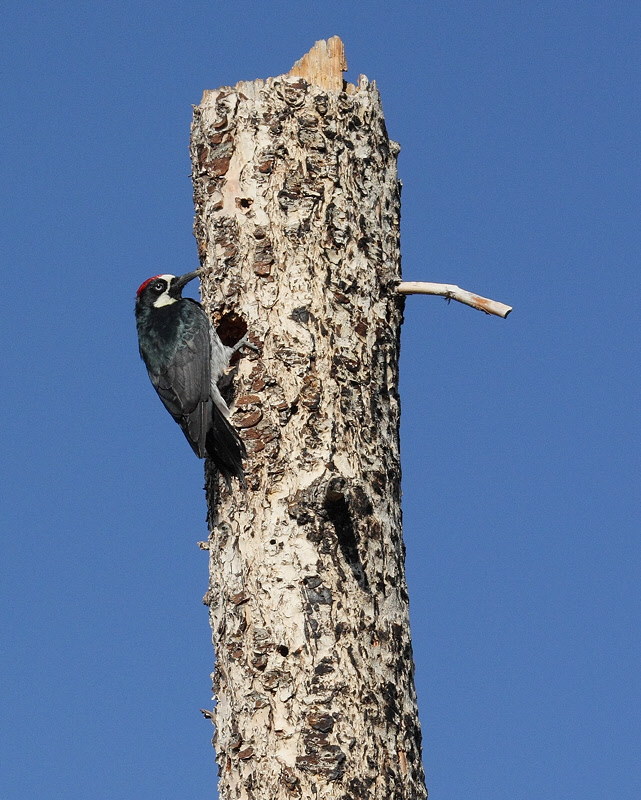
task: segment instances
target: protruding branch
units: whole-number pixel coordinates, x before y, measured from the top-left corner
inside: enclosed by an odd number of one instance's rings
[[[424,294],[442,296],[448,300],[455,300],[486,313],[506,318],[513,308],[505,304],[483,297],[462,289],[457,285],[427,282],[401,282],[397,287],[398,292],[405,295],[414,294]]]

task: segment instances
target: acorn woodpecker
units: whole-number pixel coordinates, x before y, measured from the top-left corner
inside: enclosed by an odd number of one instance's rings
[[[168,274],[158,275],[147,280],[138,288],[135,310],[140,352],[152,383],[165,407],[180,426],[197,457],[210,457],[231,489],[231,477],[235,476],[246,487],[242,463],[246,455],[245,447],[238,433],[229,422],[229,409],[220,393],[219,382],[225,373],[232,354],[248,342],[244,338],[233,349],[224,345],[200,304],[191,298],[182,298],[182,288],[201,273],[197,270],[178,277]]]

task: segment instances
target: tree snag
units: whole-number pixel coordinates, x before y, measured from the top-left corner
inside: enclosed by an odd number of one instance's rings
[[[222,799],[335,798],[361,800],[419,800],[426,797],[413,672],[400,503],[398,359],[404,297],[395,290],[400,281],[398,145],[388,139],[377,88],[361,75],[357,86],[343,83],[344,55],[339,38],[318,44],[288,75],[207,91],[194,113],[191,147],[196,215],[195,230],[203,272],[203,303],[229,345],[247,332],[259,351],[241,357],[231,378],[232,422],[240,430],[249,454],[246,464],[248,490],[227,492],[208,463],[206,473],[210,527],[209,548],[210,582],[207,598],[216,656],[213,720]]]

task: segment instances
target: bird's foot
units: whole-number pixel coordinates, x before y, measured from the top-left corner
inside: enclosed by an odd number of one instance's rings
[[[259,352],[259,348],[249,340],[249,335],[247,332],[231,349],[231,355],[233,355],[239,351],[243,348],[247,348],[256,352]]]

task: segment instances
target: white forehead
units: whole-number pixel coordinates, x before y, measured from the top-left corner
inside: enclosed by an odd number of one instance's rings
[[[169,283],[176,277],[175,275],[167,274],[157,275],[157,279],[163,279]]]

